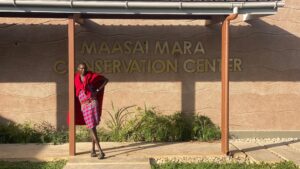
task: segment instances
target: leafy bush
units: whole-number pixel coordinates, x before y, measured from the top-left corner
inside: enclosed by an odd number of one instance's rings
[[[3,143],[27,143],[32,142],[34,143],[39,142],[40,136],[41,138],[41,133],[39,133],[34,129],[30,123],[27,122],[22,125],[20,124],[9,123],[6,125],[0,125],[0,142]]]
[[[141,113],[143,113],[141,118],[137,123],[135,127],[135,131],[131,131],[136,133],[134,134],[136,141],[151,141],[149,142],[158,141],[169,141],[172,136],[172,125],[170,120],[164,115],[158,115],[157,112],[156,113],[154,109],[146,109]]]
[[[101,141],[140,141],[157,142],[197,140],[202,141],[208,141],[220,139],[221,135],[220,129],[207,117],[197,115],[190,118],[186,117],[183,113],[177,112],[172,115],[163,115],[154,108],[150,108],[145,107],[144,109],[138,107],[136,111],[132,111],[133,106],[128,106],[120,108],[116,108],[112,103],[112,111],[108,113],[110,118],[107,122],[107,129],[102,128],[98,128],[98,135]],[[64,129],[57,129],[48,122],[44,122],[37,124],[28,123],[20,124],[9,123],[6,125],[0,125],[0,143],[49,143],[58,144],[68,142],[68,130]],[[76,132],[76,141],[81,142],[91,141],[90,132],[85,126],[78,126]]]
[[[34,128],[37,132],[41,134],[40,138],[42,143],[50,143],[50,142],[54,144],[59,144],[64,143],[68,141],[68,131],[62,128],[63,129],[57,129],[48,122],[47,122],[43,121],[45,122],[39,123],[34,124]]]
[[[192,134],[192,139],[198,140],[201,141],[206,141],[217,140],[221,138],[221,132],[219,128],[215,126],[215,124],[206,116],[195,116],[193,121]]]
[[[172,137],[173,135],[172,141],[184,141],[191,140],[191,126],[192,128],[190,121],[193,120],[185,116],[184,115],[182,112],[178,112],[173,115],[170,116],[170,118],[172,125]]]
[[[29,122],[22,124],[9,123],[6,125],[0,124],[0,143],[48,143],[52,142],[53,144],[57,144],[67,142],[68,138],[66,137],[68,136],[67,131],[63,130],[56,130],[51,124],[47,122],[43,122],[40,124],[33,124]]]
[[[65,160],[56,160],[58,161],[44,162],[39,162],[21,161],[16,161],[12,162],[6,161],[0,161],[0,168],[3,169],[63,169],[63,168],[66,164],[67,161]]]
[[[98,128],[97,131],[98,137],[100,141],[113,141],[111,139],[111,135],[110,131],[103,128]]]
[[[76,141],[79,142],[86,142],[91,141],[91,139],[90,134],[91,136],[89,129],[85,126],[77,126],[76,129]]]
[[[182,113],[178,112],[173,115],[162,115],[153,108],[149,109],[146,108],[144,109],[139,108],[138,111],[139,112],[138,116],[128,122],[126,127],[125,127],[127,139],[133,141],[148,141],[152,142],[159,141],[178,141],[189,140],[191,135],[190,128],[187,120]]]
[[[261,163],[257,164],[257,163],[250,164],[246,163],[214,163],[210,162],[192,163],[174,163],[170,162],[158,165],[156,164],[152,165],[152,169],[199,169],[246,169],[296,169],[298,168],[297,165],[292,162],[290,162],[284,161],[286,162],[274,163],[275,164]]]
[[[84,125],[82,126],[77,126],[76,129],[76,141],[79,142],[90,142],[91,140],[91,134],[89,129]],[[97,128],[97,134],[100,141],[113,141],[109,139],[112,137],[110,137],[110,133],[109,131],[102,128]]]

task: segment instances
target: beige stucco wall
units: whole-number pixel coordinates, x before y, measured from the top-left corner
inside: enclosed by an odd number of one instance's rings
[[[131,68],[113,72],[108,65],[107,71],[102,73],[111,80],[106,88],[104,104],[104,120],[108,117],[105,112],[111,110],[111,102],[118,107],[131,105],[155,107],[164,114],[170,114],[181,110],[188,114],[199,113],[211,117],[215,123],[220,124],[220,102],[221,92],[220,73],[216,65],[216,72],[186,72],[193,69],[194,63],[190,62],[188,68],[184,69],[184,63],[190,59],[217,60],[220,56],[220,26],[204,27],[204,21],[192,20],[88,20],[85,25],[76,27],[76,52],[77,62],[83,61],[100,63],[101,60],[121,60],[123,65],[131,59],[151,61],[164,60],[178,60],[178,67],[177,72],[143,72]],[[300,113],[298,107],[300,103],[300,52],[299,48],[300,44],[300,3],[296,0],[286,0],[286,7],[282,9],[275,15],[253,20],[247,23],[241,21],[242,17],[231,23],[231,57],[241,61],[241,70],[231,71],[230,84],[230,130],[300,130]],[[1,65],[0,88],[0,122],[11,121],[21,123],[27,120],[36,121],[46,120],[57,126],[66,126],[67,100],[67,74],[56,73],[64,70],[67,59],[67,19],[30,19],[0,18],[0,61]],[[82,52],[84,41],[88,43],[95,42],[98,51],[101,42],[105,42],[112,47],[115,42],[122,43],[126,41],[135,42],[148,42],[148,53],[137,52],[128,54],[117,51],[113,54]],[[205,52],[199,52],[194,55],[187,52],[171,54],[155,54],[155,46],[158,41],[173,44],[177,41],[182,45],[186,40],[194,46],[200,41]],[[55,64],[59,64],[57,68],[55,71]],[[134,45],[130,48],[133,52]]]

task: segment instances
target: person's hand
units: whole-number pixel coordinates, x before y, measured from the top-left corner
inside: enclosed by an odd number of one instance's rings
[[[92,92],[91,97],[91,99],[97,99],[97,92]]]
[[[103,84],[98,88],[96,90],[97,93],[101,91],[104,87],[106,84],[107,83]]]

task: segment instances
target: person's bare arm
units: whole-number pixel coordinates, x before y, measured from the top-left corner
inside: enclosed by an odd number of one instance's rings
[[[103,89],[108,82],[109,80],[108,79],[104,77],[102,85],[98,88],[96,89],[96,93],[97,93]]]

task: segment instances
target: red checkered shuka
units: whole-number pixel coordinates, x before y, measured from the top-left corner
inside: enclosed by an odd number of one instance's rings
[[[81,104],[81,110],[83,114],[84,120],[86,124],[87,128],[92,128],[96,127],[99,123],[100,121],[99,117],[98,102],[95,100],[93,100],[89,102],[86,101],[89,99],[83,90],[81,90],[78,96],[78,98]]]

